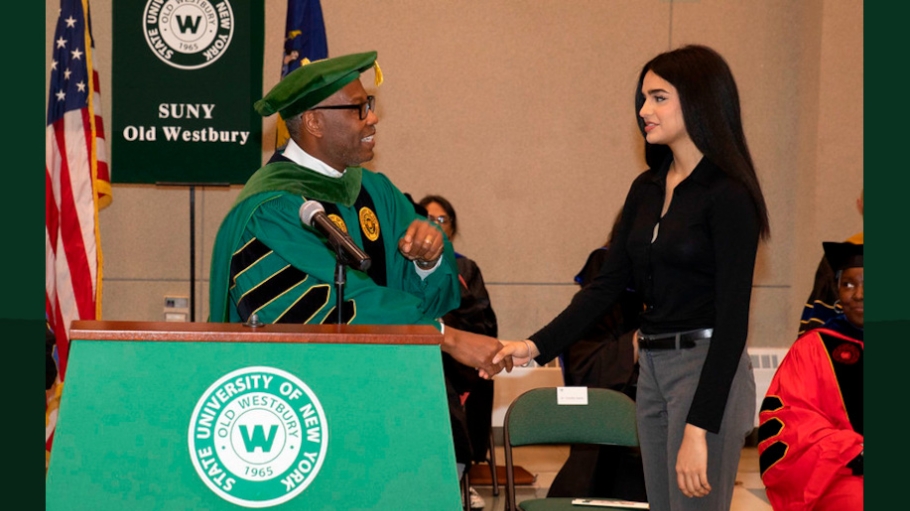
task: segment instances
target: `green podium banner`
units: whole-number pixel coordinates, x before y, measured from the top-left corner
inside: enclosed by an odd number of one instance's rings
[[[111,181],[115,183],[242,184],[261,164],[262,120],[251,105],[262,96],[262,76],[264,37],[264,0],[117,0],[113,5],[112,130],[110,134],[112,169]]]
[[[111,329],[83,335],[75,328],[46,484],[46,510],[224,510],[246,508],[345,510],[431,509],[460,510],[461,499],[438,343],[442,337],[431,327],[357,327],[269,325],[262,334],[240,325],[198,323],[188,332],[160,330],[158,322],[127,330]],[[79,322],[112,325],[119,322]]]

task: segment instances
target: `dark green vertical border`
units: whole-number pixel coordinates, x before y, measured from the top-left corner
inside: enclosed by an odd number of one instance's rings
[[[0,336],[4,349],[4,395],[9,401],[3,406],[10,425],[18,439],[7,443],[5,458],[19,467],[5,472],[14,478],[4,483],[6,488],[15,488],[25,509],[44,509],[44,413],[41,388],[44,378],[44,350],[42,346],[44,333],[44,277],[44,210],[42,165],[44,160],[45,104],[44,63],[46,58],[45,37],[45,2],[29,1],[5,5],[0,38],[0,47],[5,48],[5,68],[11,81],[4,106],[5,134],[2,138],[4,199],[0,203],[0,218],[4,218],[4,246],[0,260],[4,269],[4,288],[0,296]]]
[[[902,498],[898,494],[907,483],[901,466],[907,455],[906,407],[910,356],[910,314],[908,310],[907,291],[910,287],[908,272],[908,252],[901,249],[906,243],[910,213],[907,209],[910,174],[905,150],[906,130],[898,127],[910,119],[909,103],[902,92],[892,98],[892,91],[906,89],[906,80],[899,77],[905,64],[908,45],[906,38],[910,7],[906,2],[864,2],[864,159],[865,205],[864,226],[867,263],[864,272],[870,276],[870,312],[866,317],[866,339],[871,338],[871,348],[865,351],[868,360],[864,388],[864,432],[871,441],[866,465],[865,494],[866,509],[885,509]]]

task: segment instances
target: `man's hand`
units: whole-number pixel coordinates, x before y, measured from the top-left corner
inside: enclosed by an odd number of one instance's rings
[[[399,241],[398,246],[399,250],[407,259],[425,263],[434,263],[442,254],[444,247],[444,234],[432,224],[426,221],[418,220],[414,220],[410,225],[404,235]]]
[[[477,369],[491,376],[496,374],[505,369],[509,373],[512,368],[511,356],[496,363],[492,362],[493,357],[501,350],[502,344],[495,338],[465,331],[446,326],[442,350],[461,363]]]

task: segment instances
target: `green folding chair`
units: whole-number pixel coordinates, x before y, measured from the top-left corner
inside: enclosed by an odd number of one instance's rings
[[[520,504],[516,503],[512,447],[535,445],[591,444],[637,447],[638,443],[634,401],[624,394],[610,389],[587,388],[588,405],[571,405],[557,404],[557,387],[544,387],[530,390],[517,397],[510,405],[505,415],[503,425],[506,474],[506,509],[510,511],[574,511],[623,509],[618,507],[592,507],[573,505],[572,498],[541,498],[524,500]]]

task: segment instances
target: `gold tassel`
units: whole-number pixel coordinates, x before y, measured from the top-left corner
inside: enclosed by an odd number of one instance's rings
[[[279,115],[276,122],[276,149],[283,148],[287,143],[290,138],[286,125],[283,119]]]
[[[377,87],[381,85],[383,81],[383,76],[381,70],[379,66],[378,61],[374,61],[375,79],[375,84]]]

